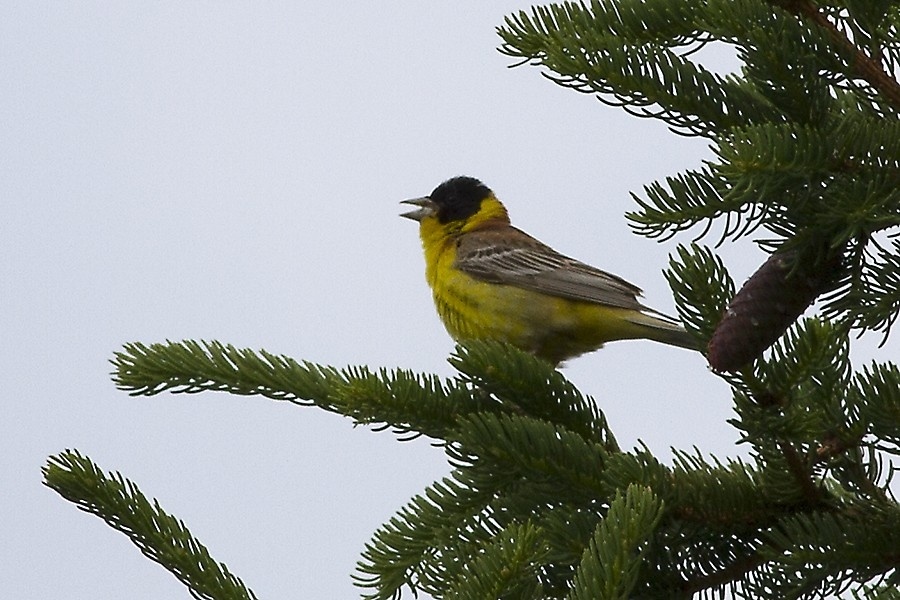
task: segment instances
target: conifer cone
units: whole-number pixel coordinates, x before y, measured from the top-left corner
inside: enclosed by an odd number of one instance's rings
[[[731,301],[708,344],[707,356],[710,366],[717,371],[734,371],[749,363],[775,342],[784,332],[834,280],[840,263],[840,252],[823,259],[821,255],[810,257],[796,249],[773,253],[745,283]]]

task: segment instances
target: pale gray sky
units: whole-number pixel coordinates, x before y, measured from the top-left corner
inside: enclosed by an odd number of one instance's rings
[[[517,225],[565,253],[613,272],[645,288],[648,305],[672,313],[671,295],[661,274],[675,243],[658,244],[631,234],[622,213],[634,207],[628,192],[709,158],[704,142],[671,135],[660,123],[642,120],[546,81],[535,68],[508,69],[494,29],[525,2],[360,3],[219,2],[134,4],[5,2],[0,8],[0,282],[0,357],[6,373],[0,434],[0,532],[0,588],[11,599],[187,598],[181,585],[100,520],[80,512],[39,483],[45,458],[66,448],[77,448],[108,470],[119,470],[174,514],[262,598],[347,598],[359,595],[349,577],[366,540],[414,494],[449,471],[442,453],[424,441],[402,443],[316,409],[221,394],[132,398],[113,389],[108,359],[124,342],[210,338],[326,364],[398,367],[452,376],[446,357],[453,347],[431,307],[415,224],[399,218],[399,200],[422,195],[451,175],[480,177],[505,201]],[[571,362],[565,373],[601,405],[622,445],[630,448],[640,439],[667,461],[670,447],[697,447],[722,457],[738,455],[729,392],[696,354],[647,342],[621,342]],[[764,257],[749,242],[722,249],[740,283]],[[880,355],[898,354],[893,341]]]

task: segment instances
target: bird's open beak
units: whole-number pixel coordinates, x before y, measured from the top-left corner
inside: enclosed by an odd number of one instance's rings
[[[401,217],[408,218],[412,220],[419,221],[429,216],[436,214],[437,207],[433,201],[428,197],[421,197],[402,201],[401,204],[408,204],[420,207],[416,210],[400,214]]]

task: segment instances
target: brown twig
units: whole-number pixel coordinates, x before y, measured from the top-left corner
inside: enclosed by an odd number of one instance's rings
[[[808,468],[795,449],[788,443],[784,441],[779,441],[778,446],[787,463],[789,469],[799,484],[807,501],[810,506],[816,506],[820,501],[822,497],[821,492],[810,476]]]
[[[827,30],[832,39],[846,51],[852,55],[853,59],[850,66],[857,75],[866,81],[882,94],[895,107],[900,109],[900,84],[887,73],[878,62],[861,50],[822,13],[818,9],[813,0],[769,0],[773,3],[794,13],[807,17],[819,26]]]
[[[845,469],[852,473],[860,492],[867,495],[874,500],[886,504],[890,502],[888,494],[872,480],[857,457],[848,457]],[[861,437],[856,439],[851,442],[839,439],[837,435],[825,437],[816,452],[815,464],[826,463],[838,456],[844,454],[851,449],[858,449],[863,441]]]

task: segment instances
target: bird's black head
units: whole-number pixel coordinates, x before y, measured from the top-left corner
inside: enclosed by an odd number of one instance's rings
[[[460,176],[449,179],[442,183],[432,191],[429,197],[437,207],[437,216],[440,223],[445,224],[452,221],[465,219],[475,214],[479,209],[483,200],[492,194],[491,190],[480,181],[472,177]]]

